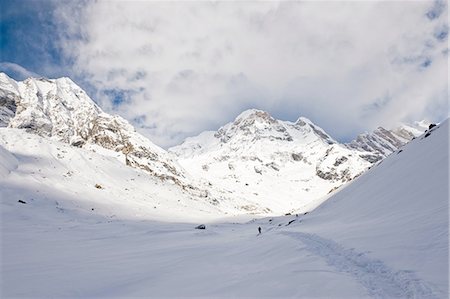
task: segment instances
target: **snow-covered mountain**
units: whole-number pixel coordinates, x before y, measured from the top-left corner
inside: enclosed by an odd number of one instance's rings
[[[150,174],[124,165],[114,158],[16,129],[0,129],[0,174],[0,225],[2,257],[0,271],[1,298],[52,298],[73,297],[92,298],[173,297],[230,298],[448,298],[449,178],[449,124],[447,120],[405,146],[334,194],[320,207],[307,214],[255,219],[244,223],[241,219],[217,220],[223,215],[220,210],[197,200],[190,200],[170,181],[161,182]],[[206,222],[206,230],[194,229],[195,225]],[[257,235],[258,227],[262,227],[262,233]],[[95,183],[101,184],[102,188],[93,187]]]
[[[126,165],[106,150],[93,152],[90,148],[78,148],[57,140],[29,133],[22,129],[0,128],[0,198],[11,204],[16,203],[19,199],[43,209],[56,209],[62,212],[84,213],[93,211],[107,219],[157,219],[163,221],[169,215],[180,222],[196,218],[210,219],[223,215],[243,214],[237,207],[246,201],[230,198],[220,202],[212,196],[205,197],[197,196],[175,184],[170,180],[162,180],[150,172]],[[22,188],[22,192],[15,192]]]
[[[78,86],[68,78],[61,78],[57,79],[31,78],[21,82],[17,82],[10,78],[5,73],[0,73],[0,127],[24,129],[30,133],[94,151],[100,152],[106,155],[112,155],[127,165],[141,169],[163,180],[169,180],[196,195],[206,197],[208,193],[205,189],[198,187],[180,165],[165,151],[140,134],[124,119],[117,115],[113,116],[103,112],[99,106]]]
[[[423,121],[417,122],[411,125],[404,124],[393,130],[388,130],[382,127],[379,127],[371,133],[365,133],[358,135],[356,139],[346,145],[350,148],[372,153],[373,155],[366,157],[375,162],[385,158],[392,153],[397,150],[416,137],[424,133],[429,127],[430,123],[424,120]]]
[[[406,126],[396,133],[381,129],[384,135],[376,133],[363,135],[349,145],[340,144],[321,128],[306,118],[301,117],[295,122],[277,120],[264,111],[252,109],[243,112],[233,121],[220,128],[217,132],[204,132],[196,137],[188,138],[180,145],[168,149],[179,157],[179,163],[195,176],[204,178],[233,194],[249,199],[279,213],[300,207],[307,211],[321,198],[358,176],[373,164],[399,148],[409,139],[417,135],[419,131],[408,130]],[[378,147],[386,147],[382,153]]]
[[[179,187],[190,196],[203,199],[213,205],[219,205],[224,213],[232,212],[228,205],[233,205],[236,213],[284,213],[294,210],[309,211],[325,196],[361,174],[374,163],[385,157],[422,131],[421,125],[414,128],[405,126],[395,131],[388,131],[380,128],[372,134],[361,135],[353,142],[346,145],[340,144],[313,122],[303,117],[294,122],[276,120],[266,112],[254,109],[245,111],[232,122],[222,127],[216,132],[205,132],[196,137],[189,138],[181,145],[171,148],[169,153],[141,135],[123,118],[107,114],[78,86],[68,78],[51,79],[31,78],[19,83],[0,72],[0,127],[23,130],[42,137],[116,158],[123,164],[142,170],[163,181],[168,181]],[[4,133],[5,143],[9,139],[8,133]]]

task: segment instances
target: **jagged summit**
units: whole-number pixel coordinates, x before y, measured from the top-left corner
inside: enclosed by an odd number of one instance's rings
[[[229,148],[234,152],[244,152],[251,148],[256,149],[262,149],[269,143],[271,148],[282,147],[286,143],[291,143],[295,145],[321,143],[330,145],[339,143],[328,134],[321,128],[305,117],[299,117],[295,123],[288,121],[278,120],[265,111],[256,109],[248,109],[239,114],[233,121],[224,125],[215,132],[211,131],[203,132],[197,136],[187,138],[182,144],[173,147],[168,150],[179,156],[186,157],[203,153],[206,150],[213,151],[222,148]]]
[[[249,109],[238,115],[233,122],[228,123],[212,134],[202,134],[196,137],[186,139],[183,144],[172,148],[172,151],[178,152],[182,148],[193,147],[192,143],[201,140],[201,144],[193,145],[202,151],[205,147],[210,147],[215,144],[220,147],[226,145],[237,150],[243,146],[252,145],[256,146],[261,142],[291,142],[310,143],[314,141],[323,142],[327,144],[338,143],[332,138],[321,128],[305,117],[301,117],[294,123],[276,119],[267,112],[262,110],[254,109]],[[208,135],[208,138],[204,138]]]
[[[245,119],[250,118],[257,118],[259,117],[263,119],[273,119],[273,117],[267,112],[263,110],[253,108],[242,111],[235,119],[234,122]]]
[[[283,124],[274,118],[267,112],[254,109],[243,111],[232,123],[229,123],[219,129],[214,136],[219,139],[223,143],[227,143],[230,141],[236,141],[240,142],[244,140],[252,142],[262,139],[292,141],[292,138],[283,125]]]
[[[92,124],[103,112],[87,94],[69,78],[62,78],[53,80],[29,78],[17,84],[17,88],[12,91],[15,96],[15,114],[9,121],[8,126],[14,128],[23,128],[36,133],[42,136],[53,137],[57,138],[61,141],[74,144],[81,145],[87,141],[92,136]]]

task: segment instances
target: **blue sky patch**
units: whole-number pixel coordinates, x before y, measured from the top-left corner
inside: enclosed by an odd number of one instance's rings
[[[115,108],[116,108],[122,104],[130,101],[131,95],[134,92],[129,90],[112,89],[108,89],[103,91],[103,92],[110,100],[114,107]]]
[[[56,31],[57,25],[53,16],[53,11],[55,7],[55,2],[44,0],[42,1],[2,1],[0,28],[0,62],[8,62],[20,65],[36,73],[42,74],[48,77],[58,77],[66,75],[64,71],[65,62],[57,45],[57,35]]]

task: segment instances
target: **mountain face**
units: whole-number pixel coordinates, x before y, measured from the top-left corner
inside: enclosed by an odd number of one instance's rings
[[[173,181],[184,189],[201,196],[206,196],[207,192],[193,185],[184,169],[163,150],[138,133],[127,121],[118,116],[113,116],[103,112],[89,97],[84,91],[68,78],[61,78],[53,80],[30,78],[22,82],[17,82],[0,72],[0,127],[24,129],[30,133],[60,141],[76,147],[82,147],[109,155],[113,154],[118,159],[130,166],[141,169],[163,180]]]
[[[378,128],[371,133],[360,134],[356,139],[345,145],[349,148],[372,153],[372,155],[367,156],[366,159],[371,162],[376,162],[386,157],[413,139],[424,133],[431,124],[425,121],[420,122],[416,122],[412,125],[403,125],[393,130],[388,130],[382,127]]]
[[[275,119],[266,112],[252,109],[242,113],[232,122],[225,125],[216,132],[205,132],[196,137],[186,139],[184,143],[168,150],[179,157],[179,163],[195,176],[207,179],[213,184],[225,189],[231,194],[242,196],[277,212],[296,209],[301,205],[306,211],[318,199],[364,172],[372,164],[360,156],[369,155],[369,153],[352,149],[338,143],[323,130],[306,118],[301,117],[295,123]],[[253,206],[247,206],[248,210],[257,209]]]
[[[264,111],[252,109],[240,114],[234,121],[223,126],[216,132],[204,132],[196,137],[188,138],[180,145],[168,149],[179,157],[179,163],[194,175],[208,180],[214,185],[227,189],[229,193],[251,199],[256,203],[262,203],[271,210],[294,209],[301,202],[303,209],[308,210],[315,202],[361,174],[372,165],[396,150],[421,132],[419,129],[407,126],[391,131],[379,127],[374,133],[360,135],[356,140],[348,144],[340,144],[321,128],[306,118],[301,117],[295,122],[277,120]],[[277,204],[283,201],[283,207]],[[249,211],[254,207],[248,206]]]

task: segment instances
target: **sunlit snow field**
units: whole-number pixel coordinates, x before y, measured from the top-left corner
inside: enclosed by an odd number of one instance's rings
[[[36,156],[30,156],[31,147],[39,138],[21,141],[16,130],[0,129],[1,256],[1,284],[2,298],[25,297],[31,298],[92,297],[190,297],[357,298],[448,298],[448,120],[425,137],[419,137],[401,151],[392,155],[332,197],[317,209],[307,214],[260,218],[253,220],[247,217],[226,218],[208,205],[182,197],[176,190],[155,184],[149,179],[137,177],[137,171],[122,165],[111,157],[95,163],[76,164],[82,156],[77,151],[62,153],[65,157],[73,157],[72,164],[62,159],[49,159],[58,155],[52,144],[42,144]],[[193,229],[200,223],[206,223],[206,230]],[[94,188],[95,183],[101,184],[103,189]],[[116,167],[121,167],[120,175],[115,173]],[[259,225],[263,233],[257,236]],[[70,177],[61,177],[71,171]]]

